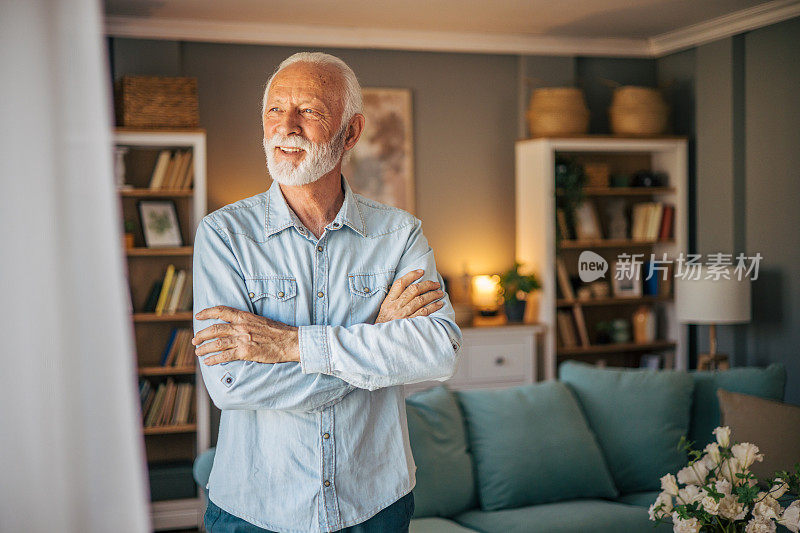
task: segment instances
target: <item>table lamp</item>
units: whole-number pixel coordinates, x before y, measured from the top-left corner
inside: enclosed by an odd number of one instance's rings
[[[498,314],[499,306],[499,294],[500,288],[499,284],[500,276],[496,275],[478,275],[472,277],[472,300],[473,304],[478,310],[481,316],[494,316]]]
[[[720,369],[720,363],[727,363],[728,359],[727,355],[717,353],[716,325],[743,323],[751,321],[751,279],[746,276],[739,280],[732,267],[728,267],[727,272],[730,279],[725,279],[722,275],[718,280],[714,274],[710,275],[708,265],[700,265],[699,274],[695,271],[690,271],[687,276],[675,278],[675,303],[677,320],[682,323],[693,324],[709,324],[710,349],[708,354],[701,354],[698,358],[698,369],[707,364],[710,370]]]

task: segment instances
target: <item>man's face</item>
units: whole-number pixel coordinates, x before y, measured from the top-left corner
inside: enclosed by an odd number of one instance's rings
[[[269,172],[274,180],[287,185],[301,185],[312,182],[331,171],[342,157],[347,127],[339,128],[343,114],[342,79],[335,70],[307,63],[295,63],[279,72],[274,78],[268,94],[263,120],[264,128],[264,146]]]

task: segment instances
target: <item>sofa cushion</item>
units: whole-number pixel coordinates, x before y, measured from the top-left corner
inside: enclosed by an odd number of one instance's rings
[[[602,449],[617,487],[622,494],[660,489],[660,477],[669,472],[676,472],[686,464],[686,455],[678,447],[681,437],[688,433],[693,384],[692,378],[685,372],[664,370],[658,371],[643,369],[607,369],[568,360],[560,366],[560,378],[574,390]]]
[[[595,438],[582,415],[576,400],[565,385],[556,381],[501,389],[465,390],[456,392],[464,410],[468,430],[470,450],[475,460],[479,500],[482,510],[495,510],[582,497],[614,497],[617,493]]]
[[[455,397],[443,384],[417,393],[406,398],[406,411],[411,449],[417,467],[414,493],[416,518],[436,516],[450,516],[477,505],[472,459],[467,453],[466,431],[461,410]]]
[[[464,526],[486,533],[583,533],[587,532],[598,533],[647,533],[672,531],[672,526],[668,524],[661,524],[654,528],[655,522],[649,521],[647,508],[599,500],[588,499],[559,502],[491,512],[474,510],[456,516],[454,520]]]
[[[642,492],[630,493],[619,496],[616,500],[617,502],[622,503],[649,508],[653,504],[660,493],[660,491],[644,491]]]
[[[731,439],[736,442],[749,442],[757,445],[764,457],[762,462],[755,462],[751,467],[752,473],[761,481],[771,478],[778,471],[794,471],[794,464],[800,461],[800,406],[792,405],[748,395],[733,393],[720,389],[717,391],[722,413],[722,423],[731,428]]]
[[[723,371],[690,371],[695,383],[693,399],[692,414],[689,438],[696,443],[693,447],[701,449],[708,443],[714,441],[713,429],[720,425],[720,410],[716,391],[720,388],[732,392],[751,395],[773,400],[782,401],[784,397],[784,391],[786,380],[786,374],[785,367],[780,364],[772,364],[765,368],[735,368]]]
[[[409,526],[408,533],[469,533],[475,530],[464,527],[449,519],[432,517],[426,518],[412,519]]]

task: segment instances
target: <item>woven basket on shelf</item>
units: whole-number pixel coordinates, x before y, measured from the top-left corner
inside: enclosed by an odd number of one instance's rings
[[[196,128],[199,124],[199,117],[196,78],[181,77],[124,76],[115,83],[115,111],[117,126],[149,128]]]
[[[628,86],[620,86],[615,89],[609,114],[611,129],[613,133],[627,135],[658,135],[666,132],[668,124],[669,109],[660,92],[656,89],[644,87]]]
[[[554,88],[540,88],[532,91],[527,117],[531,136],[552,136],[585,134],[588,130],[589,118],[589,113],[582,90],[570,87],[558,87]]]

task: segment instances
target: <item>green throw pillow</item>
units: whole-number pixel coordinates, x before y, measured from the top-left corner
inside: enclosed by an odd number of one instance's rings
[[[417,468],[414,492],[415,518],[438,516],[448,517],[477,506],[472,460],[467,451],[466,433],[462,413],[455,397],[443,384],[433,388],[413,394],[406,399],[406,410],[411,449]]]
[[[501,389],[465,390],[456,392],[464,410],[468,432],[471,452],[475,460],[480,505],[483,510],[497,510],[579,498],[605,497],[612,498],[618,494],[603,458],[602,453],[580,410],[578,403],[565,385],[555,381]]]
[[[681,437],[688,433],[693,386],[693,381],[689,373],[678,371],[655,371],[643,369],[608,369],[571,361],[560,364],[560,379],[571,387],[576,393],[590,426],[594,430],[618,489],[624,494],[659,489],[661,477],[667,473],[675,473],[686,464],[686,454],[678,448]]]
[[[714,441],[713,431],[720,423],[720,407],[716,392],[719,388],[731,392],[756,396],[761,398],[779,401],[783,401],[786,378],[785,366],[779,364],[772,364],[765,368],[744,367],[721,371],[690,371],[695,383],[689,439],[695,442],[694,447],[702,449],[707,443]]]

